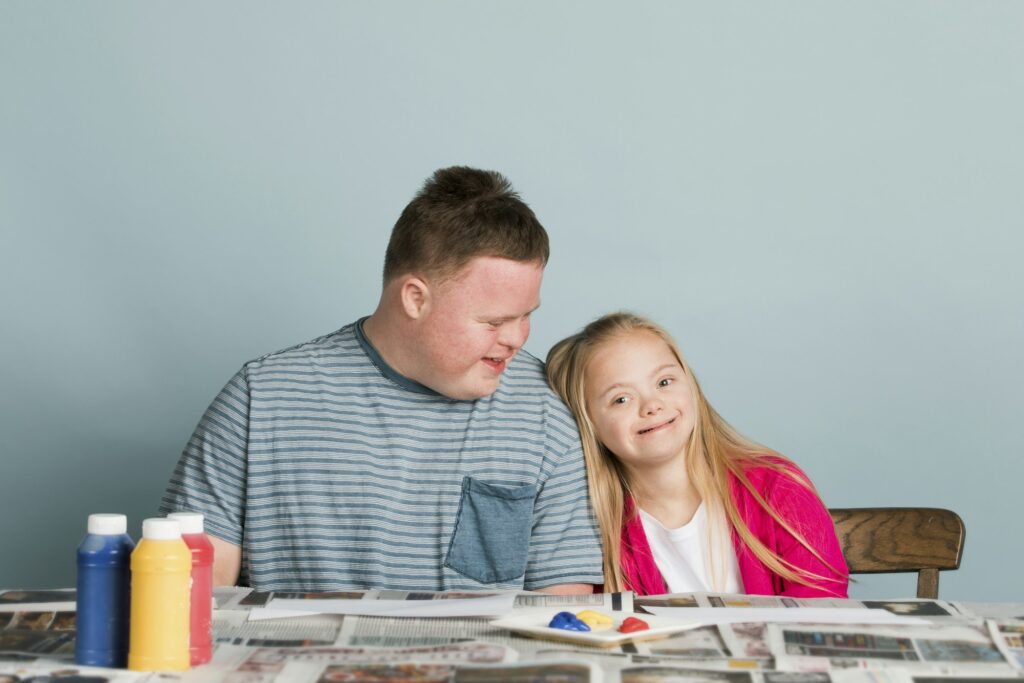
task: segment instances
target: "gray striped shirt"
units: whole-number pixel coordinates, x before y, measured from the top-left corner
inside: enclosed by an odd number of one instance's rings
[[[494,395],[473,401],[451,400],[394,372],[362,336],[360,321],[331,334],[247,363],[214,399],[183,452],[162,501],[161,511],[194,510],[206,514],[206,532],[242,547],[242,580],[261,590],[355,590],[377,588],[416,590],[469,590],[494,587],[534,589],[559,583],[602,583],[600,541],[588,502],[584,465],[576,426],[570,413],[546,385],[541,361],[521,350],[509,364]]]

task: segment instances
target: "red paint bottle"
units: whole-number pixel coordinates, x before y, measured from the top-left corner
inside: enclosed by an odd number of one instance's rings
[[[202,513],[186,512],[174,512],[167,517],[178,521],[182,531],[182,539],[191,551],[192,559],[190,613],[190,665],[194,666],[210,662],[212,655],[212,598],[214,549],[209,539],[203,531],[203,517]]]

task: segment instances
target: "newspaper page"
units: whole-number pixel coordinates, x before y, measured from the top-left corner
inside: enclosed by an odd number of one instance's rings
[[[227,683],[335,683],[346,681],[436,681],[440,682],[461,681],[469,682],[502,681],[548,681],[552,683],[600,681],[600,669],[584,662],[534,662],[516,665],[516,652],[494,643],[470,642],[432,647],[410,648],[372,648],[350,647],[315,648],[243,648],[230,646],[219,649],[212,666],[220,669],[218,679]],[[185,683],[196,683],[203,678],[189,676]]]
[[[767,624],[763,622],[752,622],[750,623],[722,624],[717,627],[723,642],[733,657],[757,659],[770,659],[772,654],[767,635]]]
[[[667,667],[674,667],[718,671],[750,671],[763,669],[766,662],[755,660],[733,658],[728,656],[703,658],[697,657],[680,657],[669,655],[652,655],[620,652],[590,651],[585,652],[577,651],[540,650],[532,656],[538,659],[551,659],[567,661],[585,661],[593,663],[605,671],[606,676],[605,680],[609,680],[609,672],[616,671],[628,666],[639,665],[663,665]]]
[[[722,639],[732,656],[740,658],[770,659],[772,655],[767,636],[767,622],[751,622],[749,623],[722,624],[718,626]],[[950,605],[937,600],[913,600],[865,601],[859,603],[867,608],[884,609],[894,614],[932,619],[946,618],[955,619],[956,610]],[[796,601],[788,598],[777,598],[780,602],[804,604],[785,604],[785,607],[803,607],[821,603],[816,600],[805,599]],[[836,602],[838,607],[849,607],[858,603],[852,600],[835,600],[827,599],[828,602]]]
[[[578,661],[587,661],[600,668],[606,681],[617,681],[621,679],[621,671],[632,670],[631,676],[641,681],[639,669],[652,680],[674,680],[671,676],[683,676],[687,680],[722,680],[718,674],[722,672],[737,673],[746,673],[760,670],[760,663],[749,660],[739,660],[731,658],[710,658],[706,659],[665,657],[636,654],[591,652],[567,652],[545,651],[539,654],[539,658],[547,660]],[[750,680],[747,676],[740,680]]]
[[[399,683],[405,681],[420,683],[599,683],[603,680],[601,671],[584,663],[557,662],[545,663],[529,663],[493,666],[461,666],[457,668],[451,666],[426,664],[376,665],[333,665],[325,668],[322,677],[315,683],[336,683],[346,681]]]
[[[382,590],[370,591],[322,592],[261,592],[243,589],[229,589],[216,595],[220,609],[235,609],[246,610],[254,608],[267,607],[274,599],[303,600],[389,600],[445,600],[492,596],[497,593],[435,592],[421,592]],[[581,595],[556,595],[533,592],[518,592],[514,604],[514,609],[525,608],[599,609],[617,611],[634,612],[633,592],[585,594]]]
[[[74,658],[75,621],[76,613],[72,611],[18,611],[16,612],[0,612],[0,661],[29,661],[44,657],[58,660]]]
[[[632,613],[634,609],[634,594],[630,592],[600,593],[577,595],[555,595],[540,593],[520,593],[517,597],[515,603],[515,609],[549,609],[575,611],[589,609],[612,612],[623,612]]]
[[[24,590],[0,590],[0,612],[39,611],[76,611],[76,591],[72,589],[63,589],[41,590],[32,589]]]
[[[238,603],[245,599],[253,591],[250,587],[226,586],[215,587],[213,589],[213,594],[215,610],[239,610]]]
[[[983,619],[1012,620],[1019,620],[1024,621],[1024,603],[989,603],[957,601],[950,603],[962,617],[975,617]]]
[[[372,615],[426,618],[442,615],[459,616],[438,602],[436,611],[425,603],[436,601],[451,601],[455,610],[455,600],[465,604],[458,608],[467,617],[483,615],[487,612],[472,613],[471,598],[480,598],[482,604],[514,594],[513,611],[520,609],[551,609],[555,612],[564,610],[579,611],[585,609],[633,612],[633,592],[581,595],[552,595],[528,592],[512,593],[482,593],[391,591],[348,591],[305,593],[277,592],[259,592],[245,590],[222,593],[216,597],[221,609],[236,610],[250,610],[250,621],[305,616],[301,603],[309,603],[309,614],[320,612],[349,613],[353,615]],[[410,605],[413,613],[405,614],[400,606],[404,602]],[[361,605],[343,606],[346,601],[360,601]],[[283,604],[288,606],[286,610],[275,608]],[[324,607],[335,602],[340,601],[337,606]],[[381,609],[376,608],[375,603],[381,604]]]
[[[634,597],[634,604],[636,611],[647,611],[643,608],[650,607],[680,607],[682,608],[708,606],[706,605],[701,605],[698,600],[698,594],[694,593],[689,593],[683,594],[678,594],[652,595]]]
[[[866,600],[835,598],[797,598],[781,596],[772,596],[712,593],[691,593],[651,596],[637,596],[634,603],[639,607],[749,608],[765,609],[776,608],[784,609],[811,608],[884,609],[894,614],[929,618],[936,617],[961,616],[961,612],[951,603],[938,600],[918,599]]]
[[[310,615],[299,617],[259,621],[248,621],[249,612],[242,610],[216,610],[211,617],[215,644],[247,645],[253,647],[301,647],[324,646],[337,644],[344,616],[335,615]]]
[[[638,654],[666,657],[697,659],[720,658],[728,657],[729,653],[716,627],[712,626],[705,626],[675,634],[658,640],[643,641],[633,644]]]
[[[904,672],[857,670],[809,673],[760,671],[717,671],[671,666],[641,666],[622,669],[619,680],[623,683],[699,683],[720,681],[730,683],[912,683],[910,677]]]
[[[846,670],[812,673],[772,671],[763,667],[763,662],[725,658],[682,660],[644,655],[613,653],[576,653],[544,652],[542,658],[584,661],[588,661],[601,668],[606,682],[627,681],[641,683],[716,681],[736,681],[744,683],[884,683],[912,683],[909,674],[900,670]]]
[[[494,594],[492,593],[429,593],[394,591],[338,591],[314,592],[257,591],[245,589],[244,593],[235,594],[221,609],[250,610],[254,608],[266,608],[274,599],[299,600],[416,600],[445,599],[439,596],[449,595],[463,597],[476,597]]]
[[[830,669],[869,668],[881,669],[897,667],[916,672],[954,675],[981,674],[1000,676],[1014,671],[1008,661],[993,643],[984,625],[952,624],[917,626],[858,627],[854,626],[768,624],[768,639],[777,669],[781,671],[826,671]]]
[[[521,659],[533,656],[541,650],[587,651],[601,648],[577,645],[515,635],[504,629],[493,626],[485,619],[458,619],[450,618],[428,619],[410,619],[375,617],[347,617],[343,623],[338,643],[347,646],[372,647],[426,647],[471,641],[485,641],[505,646],[519,653]],[[621,652],[630,645],[626,644],[610,650]]]
[[[165,677],[161,674],[149,672],[135,672],[122,669],[96,668],[63,663],[45,662],[25,664],[16,664],[0,662],[0,683],[139,683],[156,682],[158,678]]]
[[[677,667],[715,671],[751,671],[771,669],[771,660],[758,660],[729,657],[715,658],[682,658],[670,656],[640,655],[631,655],[630,663],[638,665],[651,665],[656,664]]]
[[[483,638],[504,643],[518,650],[533,651],[546,646],[539,641],[519,637],[489,626],[488,620],[475,618],[457,619],[450,618],[418,619],[310,614],[297,617],[252,621],[248,618],[252,608],[266,604],[275,596],[303,596],[297,599],[323,599],[326,594],[339,599],[382,600],[445,600],[462,593],[421,593],[390,591],[376,591],[337,593],[261,593],[243,589],[220,593],[217,598],[227,605],[234,605],[237,609],[219,609],[213,614],[215,644],[246,645],[256,647],[308,647],[330,645],[368,647],[430,647]],[[594,609],[610,612],[631,612],[633,608],[632,593],[575,595],[521,594],[516,598],[516,609],[552,611]],[[559,643],[556,648],[573,649]]]
[[[741,608],[854,608],[863,607],[863,604],[856,600],[836,598],[797,598],[778,596],[703,593],[696,595],[699,607]]]
[[[385,647],[345,647],[341,646],[298,648],[256,648],[241,646],[226,646],[219,648],[211,663],[213,667],[227,670],[278,673],[287,665],[296,662],[309,662],[323,664],[346,663],[385,663],[393,661],[416,661],[459,664],[463,663],[482,664],[508,663],[518,660],[517,653],[509,648],[494,643],[476,642],[463,642],[429,647],[389,648]]]
[[[729,683],[758,683],[752,671],[717,671],[702,669],[688,668],[681,666],[650,665],[630,666],[622,669],[619,673],[619,682],[624,683],[691,683],[714,682],[719,681]]]
[[[919,617],[935,621],[940,621],[945,618],[962,618],[960,612],[950,603],[935,599],[918,599],[871,600],[864,600],[860,602],[867,608],[882,609],[897,615]]]
[[[1018,670],[1024,670],[1024,620],[990,620],[986,622],[989,633],[996,645],[1010,663]]]
[[[361,616],[379,616],[413,618],[451,617],[460,618],[486,617],[495,618],[507,616],[513,611],[516,597],[514,592],[485,595],[461,596],[449,594],[443,599],[412,600],[408,599],[393,600],[379,599],[374,600],[356,599],[289,599],[276,597],[269,602],[267,608],[253,608],[250,613],[250,620],[303,616],[307,614],[335,614]]]
[[[906,672],[895,670],[863,670],[849,669],[819,673],[781,672],[765,672],[761,675],[763,683],[911,683],[910,677]]]
[[[576,646],[520,636],[491,625],[487,619],[465,618],[409,619],[383,617],[349,616],[343,621],[337,644],[348,646],[373,647],[426,647],[473,640],[484,640],[503,644],[523,654],[536,652],[542,649],[573,650]],[[632,611],[632,593],[617,593],[576,596],[562,596],[539,594],[519,597],[528,597],[516,611],[545,611],[553,614],[565,610],[576,611],[584,609],[594,609],[611,613]]]

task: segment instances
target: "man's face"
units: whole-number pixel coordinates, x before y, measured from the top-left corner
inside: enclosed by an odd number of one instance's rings
[[[521,262],[495,257],[477,257],[451,278],[431,288],[429,303],[420,322],[419,370],[417,381],[450,398],[470,400],[490,395],[497,389],[501,375],[508,363],[524,344],[530,332],[530,315],[539,305],[543,266],[537,262]]]

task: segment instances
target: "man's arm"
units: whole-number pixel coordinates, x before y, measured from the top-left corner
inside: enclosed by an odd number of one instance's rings
[[[601,539],[590,509],[584,460],[575,423],[566,408],[552,395],[552,409],[547,428],[548,439],[545,468],[550,474],[543,483],[535,502],[533,531],[530,544],[530,555],[524,582],[526,590],[538,590],[546,593],[574,595],[594,593],[594,584],[603,584]]]
[[[594,586],[590,584],[560,584],[537,589],[539,592],[558,595],[577,595],[592,594],[594,591]]]
[[[218,586],[234,586],[240,573],[246,483],[249,413],[249,390],[244,367],[225,386],[207,409],[182,453],[159,507],[161,515],[176,511],[201,512],[204,516],[204,526],[215,552],[214,565],[214,583]]]
[[[241,558],[241,548],[236,545],[207,534],[207,536],[214,548],[213,586],[235,586],[239,577]]]

